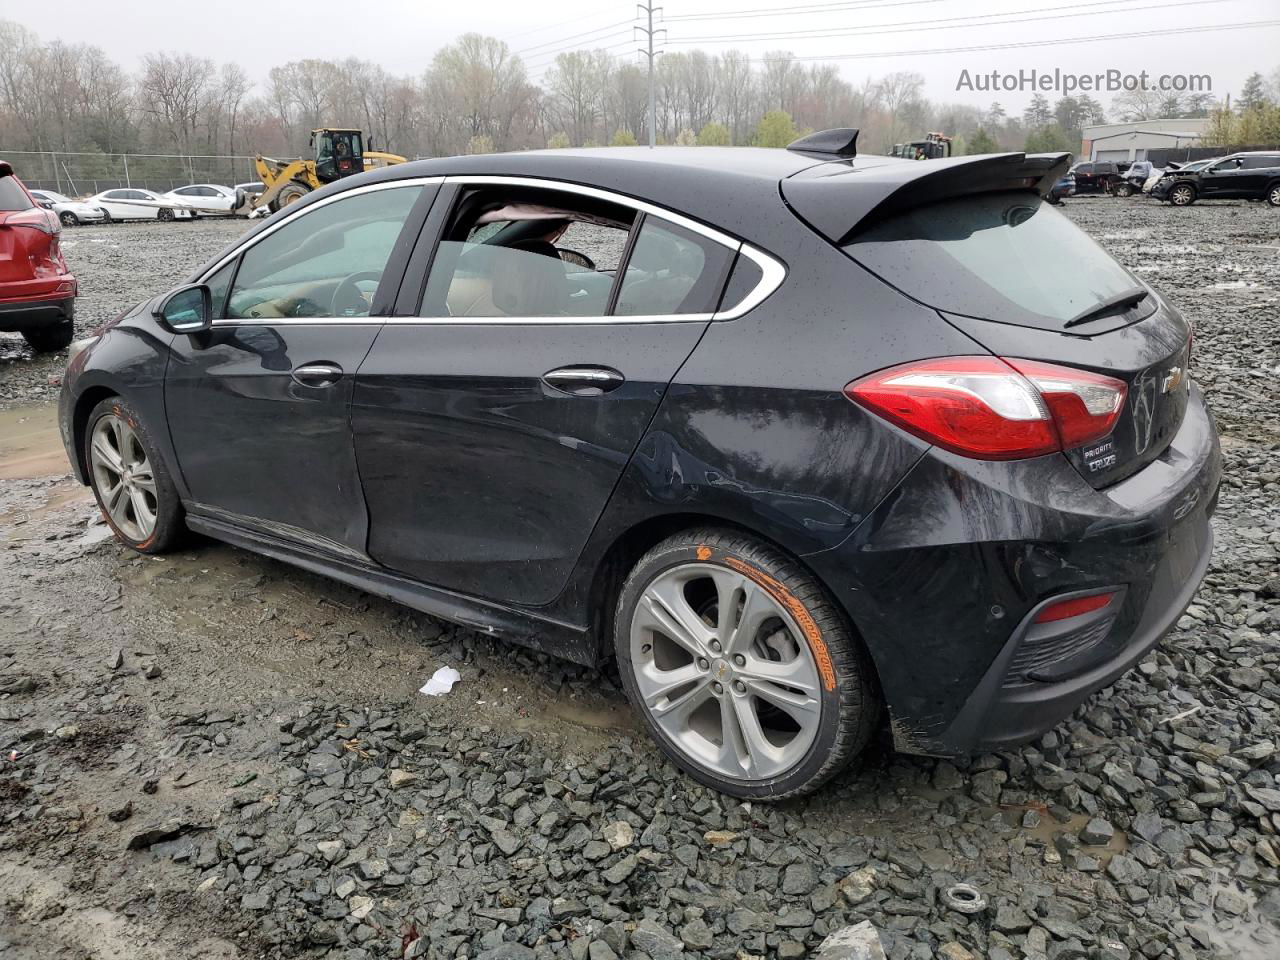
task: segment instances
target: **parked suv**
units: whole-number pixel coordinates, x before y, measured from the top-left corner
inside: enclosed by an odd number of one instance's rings
[[[1081,161],[1072,166],[1070,172],[1074,181],[1073,195],[1096,194],[1113,194],[1116,185],[1122,180],[1116,163],[1104,161]]]
[[[59,243],[62,226],[58,214],[37,204],[6,162],[0,161],[0,331],[19,332],[36,352],[48,352],[65,348],[72,340],[76,280],[67,268]]]
[[[1198,170],[1184,168],[1165,175],[1152,191],[1152,196],[1178,206],[1190,205],[1198,200],[1238,199],[1264,200],[1274,207],[1280,207],[1280,151],[1238,153],[1208,163]]]
[[[611,658],[643,722],[677,766],[735,796],[776,799],[815,789],[862,749],[884,716],[900,750],[934,755],[995,751],[1040,735],[1145,656],[1188,606],[1209,564],[1221,461],[1213,422],[1188,372],[1191,330],[1175,308],[1042,198],[1068,165],[1068,154],[964,156],[918,163],[854,154],[855,130],[816,133],[783,150],[710,147],[532,152],[414,161],[342,179],[282,209],[167,291],[127,312],[69,361],[59,424],[73,467],[122,543],[147,554],[172,548],[186,527],[528,646],[591,665]]]

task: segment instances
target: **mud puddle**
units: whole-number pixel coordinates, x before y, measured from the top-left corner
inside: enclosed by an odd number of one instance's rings
[[[0,410],[0,480],[29,479],[67,474],[70,469],[58,429],[56,404],[42,404]]]

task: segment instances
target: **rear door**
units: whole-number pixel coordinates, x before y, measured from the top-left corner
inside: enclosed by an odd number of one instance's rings
[[[397,306],[403,315],[388,321],[357,377],[352,413],[358,464],[370,512],[369,554],[386,566],[437,586],[510,603],[540,604],[558,595],[670,381],[702,335],[716,307],[737,242],[667,215],[637,209],[634,204],[507,180],[503,185],[464,182],[438,225],[415,253],[415,262],[432,261],[424,293]],[[533,222],[478,222],[501,208],[575,213],[597,222],[570,221],[563,235]],[[411,264],[404,286],[409,289],[416,268]]]
[[[180,469],[191,495],[190,511],[296,541],[342,556],[364,558],[367,522],[350,429],[349,408],[356,374],[383,321],[436,185],[405,181],[367,187],[312,204],[261,235],[206,280],[214,295],[214,326],[206,333],[174,338],[165,389],[169,426]]]

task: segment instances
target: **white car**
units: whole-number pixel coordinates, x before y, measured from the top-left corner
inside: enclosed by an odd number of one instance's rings
[[[164,198],[153,192],[137,188],[118,188],[105,191],[88,198],[87,202],[105,210],[111,220],[154,219],[169,221],[176,219],[193,219],[193,210],[185,202],[172,198]]]
[[[235,189],[217,184],[194,184],[174,189],[161,196],[165,199],[172,199],[191,207],[200,215],[231,215],[235,205]]]
[[[37,202],[56,213],[64,226],[75,226],[84,223],[92,223],[103,222],[107,217],[106,211],[90,202],[72,199],[54,191],[42,189],[32,189],[28,191]]]

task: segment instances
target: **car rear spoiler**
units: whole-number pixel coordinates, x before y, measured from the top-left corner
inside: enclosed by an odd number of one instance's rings
[[[0,177],[7,177],[13,175],[13,168],[8,162],[0,161]]]
[[[860,169],[857,162],[835,161],[809,168],[781,182],[783,197],[793,210],[818,232],[841,245],[851,242],[857,234],[884,220],[939,201],[973,194],[1003,191],[1033,191],[1044,197],[1071,162],[1071,153],[1034,154],[1010,153],[878,164]]]

